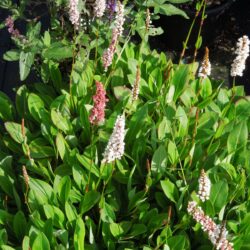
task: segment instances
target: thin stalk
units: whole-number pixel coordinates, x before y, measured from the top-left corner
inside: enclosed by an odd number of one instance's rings
[[[69,86],[70,97],[72,97],[72,89],[71,91],[72,87],[72,80],[73,76],[72,76],[75,63],[75,56],[76,44],[75,46],[76,38],[76,31],[74,27],[74,39],[73,37],[74,42],[74,46],[72,51],[73,55],[72,60],[72,64],[70,77]]]
[[[24,194],[24,198],[25,204],[26,204],[30,214],[31,212],[31,211],[28,201],[28,195],[29,187],[26,186],[26,190]]]
[[[199,40],[200,36],[204,22],[205,18],[205,12],[207,1],[208,0],[205,0],[203,6],[202,15],[200,23],[199,28],[197,39],[195,47],[193,62],[194,63],[196,59],[197,53],[199,48],[197,46],[198,38]]]
[[[236,79],[235,75],[233,78],[233,82],[232,95],[232,100],[235,94],[235,77]]]
[[[201,8],[197,10],[195,14],[195,16],[193,20],[189,29],[188,34],[185,41],[183,45],[183,49],[180,56],[179,63],[180,64],[185,54],[185,53],[187,46],[188,43],[192,32],[194,27],[194,25],[198,16],[200,12]],[[205,0],[202,0],[202,2],[201,6],[203,5]]]

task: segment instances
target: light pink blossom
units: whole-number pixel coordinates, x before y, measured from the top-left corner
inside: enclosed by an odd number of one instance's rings
[[[108,163],[112,162],[116,159],[121,159],[124,153],[125,143],[124,144],[125,132],[125,119],[124,115],[121,115],[117,117],[117,118],[113,131],[106,148],[103,157],[104,155],[103,161],[104,163]]]
[[[226,238],[228,233],[224,225],[217,225],[210,217],[205,214],[201,207],[197,206],[197,204],[195,201],[191,201],[188,203],[188,207],[187,209],[188,213],[192,216],[195,221],[201,224],[202,230],[208,234],[208,237],[217,250],[233,250],[233,244],[229,242]]]
[[[7,28],[9,33],[10,33],[12,37],[16,38],[20,38],[21,36],[19,30],[14,28],[14,21],[12,17],[10,16],[8,16],[5,20],[5,24]]]
[[[119,36],[121,36],[123,32],[124,28],[123,27],[125,19],[124,16],[124,5],[119,2],[121,1],[118,1],[116,7],[116,12],[117,10],[115,21],[115,26],[113,30],[112,31],[112,39],[108,49],[105,50],[102,57],[102,62],[104,67],[104,71],[107,71],[108,68],[112,63],[113,58],[116,51],[116,46],[118,42]]]
[[[125,20],[124,15],[124,6],[119,0],[117,3],[116,9],[117,13],[115,19],[115,28],[118,35],[119,36],[121,36],[123,32],[124,28],[123,28]]]
[[[104,67],[104,69],[106,72],[108,68],[112,63],[113,58],[116,50],[116,46],[118,38],[118,34],[117,34],[116,30],[113,30],[112,39],[108,49],[104,51],[102,58],[102,62]]]
[[[103,16],[106,8],[106,1],[104,0],[97,0],[95,1],[94,10],[94,14],[95,16],[100,18],[101,17]]]
[[[77,30],[79,28],[80,24],[80,16],[79,5],[78,7],[79,3],[78,1],[80,0],[69,0],[69,18],[71,22]]]

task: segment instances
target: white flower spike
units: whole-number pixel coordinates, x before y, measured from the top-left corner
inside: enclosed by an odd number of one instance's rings
[[[204,202],[206,201],[204,200],[209,200],[211,185],[210,179],[209,179],[204,170],[203,168],[201,171],[201,174],[199,180],[199,188],[198,195],[201,201]]]
[[[237,47],[235,53],[237,55],[233,62],[231,66],[231,75],[232,77],[241,76],[243,75],[243,72],[245,68],[245,64],[246,60],[249,55],[249,48],[250,42],[248,36],[245,35],[239,39],[237,43]]]
[[[125,143],[124,144],[125,132],[125,116],[123,115],[121,115],[117,117],[113,131],[103,155],[104,156],[103,161],[104,163],[108,163],[112,162],[116,159],[121,159],[124,153]]]

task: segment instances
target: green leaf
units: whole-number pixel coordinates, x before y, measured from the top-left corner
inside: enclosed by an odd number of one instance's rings
[[[28,52],[26,53],[22,51],[20,54],[19,64],[20,72],[20,80],[23,81],[26,79],[30,72],[31,67],[34,61],[34,54],[32,52]]]
[[[51,44],[49,48],[45,49],[42,53],[42,56],[45,58],[49,59],[58,60],[58,61],[63,59],[70,58],[73,56],[73,50],[72,46],[68,45],[66,45],[60,42],[56,42],[56,43]]]
[[[63,161],[67,159],[68,157],[68,152],[69,154],[68,150],[69,151],[67,143],[64,138],[62,134],[60,133],[58,133],[56,139],[56,144],[58,152],[60,156]]]
[[[180,15],[187,19],[189,18],[186,14],[185,12],[171,4],[160,4],[156,6],[155,7],[154,13],[157,14],[161,14],[169,16],[176,15]]]
[[[12,122],[5,122],[5,124],[4,124],[7,131],[12,138],[12,139],[18,143],[20,143],[20,144],[24,142],[24,138],[22,134],[22,129],[20,124]],[[30,133],[27,128],[24,128],[24,130],[25,136],[30,137]]]
[[[18,61],[20,57],[20,52],[19,50],[13,49],[14,50],[10,50],[6,52],[3,56],[3,59],[7,61]]]
[[[115,87],[114,88],[114,93],[115,97],[119,100],[122,100],[128,96],[131,95],[131,90],[126,87],[122,86],[117,86]]]
[[[68,221],[71,222],[75,220],[76,220],[77,216],[77,212],[75,207],[69,203],[67,201],[65,204],[65,211]]]
[[[172,202],[177,203],[179,196],[178,191],[175,185],[168,179],[164,180],[163,179],[160,183],[164,193]]]
[[[49,47],[51,43],[51,39],[49,31],[45,31],[44,34],[44,36],[43,41],[45,46],[48,47]]]
[[[184,109],[180,106],[177,109],[176,113],[176,117],[179,121],[179,125],[178,136],[183,137],[188,133],[188,118]]]
[[[42,99],[37,95],[33,93],[30,93],[28,97],[28,105],[29,111],[34,119],[38,122],[40,123],[42,120],[42,112],[44,112],[44,103]]]
[[[164,30],[160,27],[154,28],[156,27],[150,27],[148,33],[149,36],[156,36],[160,35],[164,33]]]
[[[90,191],[85,194],[80,206],[81,215],[82,214],[83,214],[90,210],[99,200],[100,198],[100,193],[96,191],[92,190],[93,191]]]
[[[15,248],[13,248],[7,245],[1,245],[1,250],[15,250]]]
[[[32,245],[32,250],[42,250],[47,249],[45,250],[50,250],[50,245],[48,240],[44,233],[40,232],[35,239]]]
[[[43,232],[46,236],[50,243],[52,241],[53,233],[53,222],[52,218],[49,218],[49,220],[48,218],[44,224],[43,228]],[[43,209],[45,210],[45,214],[47,217],[48,210],[47,212],[46,208]],[[45,207],[47,205],[43,206]],[[53,215],[54,217],[54,214]]]
[[[47,219],[52,219],[54,225],[59,228],[64,228],[64,222],[65,218],[64,214],[58,207],[47,204],[46,203],[43,207],[45,215],[46,215]]]
[[[12,121],[14,119],[15,111],[13,105],[11,101],[7,95],[0,91],[0,119],[4,121]]]
[[[82,132],[83,140],[85,141],[89,141],[90,139],[91,132],[90,128],[90,124],[88,112],[85,106],[83,105],[81,105],[80,108],[80,122],[83,130]]]
[[[172,85],[173,84],[175,88],[174,96],[173,98],[175,102],[180,95],[181,95],[184,90],[185,85],[188,83],[190,75],[189,74],[189,66],[187,65],[181,64],[183,65],[179,65],[175,71],[174,74],[172,81]]]
[[[85,168],[96,176],[99,177],[99,170],[90,157],[90,155],[88,155],[87,153],[83,155],[78,154],[76,155],[78,160],[82,165]]]
[[[55,156],[55,152],[53,148],[49,146],[46,145],[47,143],[48,142],[41,138],[38,138],[34,140],[29,144],[30,153],[31,157],[35,159],[46,158]]]
[[[15,178],[13,173],[14,173],[12,166],[12,158],[11,156],[7,156],[1,160],[0,163],[0,186],[1,188],[8,196],[13,197],[14,184]]]
[[[177,163],[179,159],[179,156],[177,148],[174,142],[170,141],[169,140],[168,147],[168,152],[169,160],[173,165]]]
[[[202,44],[202,39],[203,41],[202,36],[199,36],[197,39],[197,40],[195,44],[195,48],[198,49],[200,48]]]
[[[122,228],[119,224],[115,223],[111,223],[110,226],[110,230],[113,236],[116,238],[120,237],[123,233],[123,229]]]
[[[236,150],[239,149],[243,150],[247,143],[248,137],[248,131],[247,122],[243,120],[234,126],[228,137],[227,144],[228,153],[235,153]]]
[[[245,99],[239,99],[236,104],[236,114],[239,118],[244,120],[249,118],[250,114],[250,101]]]
[[[13,219],[13,215],[4,210],[0,209],[0,225],[4,225],[3,226],[7,224],[12,223]]]
[[[210,81],[208,77],[207,77],[201,80],[201,95],[203,98],[204,99],[208,98],[212,93],[212,86]]]
[[[32,205],[37,206],[39,205],[50,204],[51,201],[52,203],[53,197],[53,190],[51,186],[45,182],[41,180],[30,178],[29,187],[30,187],[29,198],[29,204]]]
[[[226,204],[228,195],[228,185],[226,181],[222,180],[220,180],[220,181],[212,185],[210,195],[210,200],[212,205],[213,205],[215,212],[219,212]]]
[[[164,116],[158,127],[158,138],[159,140],[163,140],[167,135],[167,134],[171,134],[171,121],[167,119],[168,118]]]
[[[158,149],[154,152],[151,164],[151,170],[153,174],[159,174],[157,173],[163,174],[165,173],[167,164],[167,153],[164,145],[160,145]]]
[[[30,250],[30,238],[28,236],[24,236],[22,243],[22,250]]]
[[[13,224],[13,228],[16,235],[19,240],[22,240],[26,232],[26,221],[24,213],[22,211],[18,211],[14,217]]]
[[[84,245],[85,237],[85,225],[82,219],[80,218],[82,217],[78,217],[76,221],[76,224],[74,234],[74,249],[77,250],[83,250],[85,249]]]
[[[87,181],[88,176],[84,168],[83,168],[78,164],[74,164],[72,167],[73,178],[75,182],[80,190],[84,190],[84,189],[87,184],[88,179]]]
[[[69,176],[66,176],[62,177],[58,185],[58,192],[60,201],[65,204],[65,203],[68,199],[70,193],[71,187],[71,180]]]
[[[57,91],[60,91],[62,88],[62,78],[61,73],[59,69],[59,65],[55,63],[51,62],[50,61],[49,66],[50,76],[52,80],[54,86]]]
[[[29,41],[33,41],[38,38],[39,34],[40,36],[41,26],[41,22],[37,22],[34,26],[34,24],[32,24],[28,26],[28,30],[26,36],[28,37]]]
[[[147,117],[148,111],[148,105],[146,104],[139,109],[138,109],[131,119],[128,127],[129,127],[128,131],[126,135],[126,139],[125,139],[128,144],[133,143],[135,138],[137,137],[137,132],[138,134],[140,130],[141,132],[141,125],[146,117]]]
[[[116,220],[116,218],[113,207],[104,201],[101,207],[101,218],[103,222],[112,223]]]
[[[131,229],[129,233],[132,237],[134,237],[147,232],[147,227],[143,224],[134,224]]]
[[[138,205],[143,203],[147,198],[146,196],[145,198],[145,191],[140,191],[134,194],[134,189],[132,189],[129,194],[129,199],[128,210],[131,211],[135,208],[139,206]]]
[[[16,93],[16,107],[17,113],[21,118],[25,117],[26,113],[28,110],[28,106],[27,102],[28,96],[28,90],[26,85],[21,85],[23,86],[19,87]]]
[[[168,245],[169,246],[171,250],[181,250],[188,249],[185,246],[186,239],[184,235],[176,235],[178,236],[173,236],[167,239]]]
[[[56,127],[66,133],[66,134],[71,132],[72,130],[72,126],[69,120],[59,112],[54,109],[52,109],[51,112],[51,117],[52,121]]]

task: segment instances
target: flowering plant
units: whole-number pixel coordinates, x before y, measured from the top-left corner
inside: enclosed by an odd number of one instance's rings
[[[117,6],[110,29],[96,14],[92,20],[93,30],[83,33],[81,24],[76,24],[72,17],[66,25],[75,30],[72,38],[72,33],[62,34],[62,28],[58,23],[40,37],[39,23],[30,32],[20,50],[8,52],[4,57],[11,59],[19,57],[26,63],[20,65],[20,77],[25,80],[33,62],[38,64],[40,82],[22,86],[17,90],[15,104],[4,94],[0,92],[0,117],[2,121],[0,128],[0,200],[0,244],[2,249],[80,249],[179,249],[210,249],[214,246],[218,249],[247,249],[249,242],[249,190],[248,186],[249,158],[249,144],[248,135],[250,116],[250,102],[242,86],[235,86],[231,89],[222,87],[222,82],[210,78],[210,64],[207,50],[200,69],[196,62],[189,64],[174,64],[165,54],[150,50],[147,39],[153,29],[149,25],[149,10],[141,3],[142,10],[136,14],[134,31],[138,31],[142,41],[135,45],[124,36],[126,24],[123,13],[137,13],[123,2],[116,2]],[[110,47],[112,58],[106,68],[104,56]],[[58,6],[67,6],[70,11],[75,5],[56,0]],[[148,5],[159,4],[159,1],[148,1]],[[28,51],[34,44],[38,46],[37,50]]]

